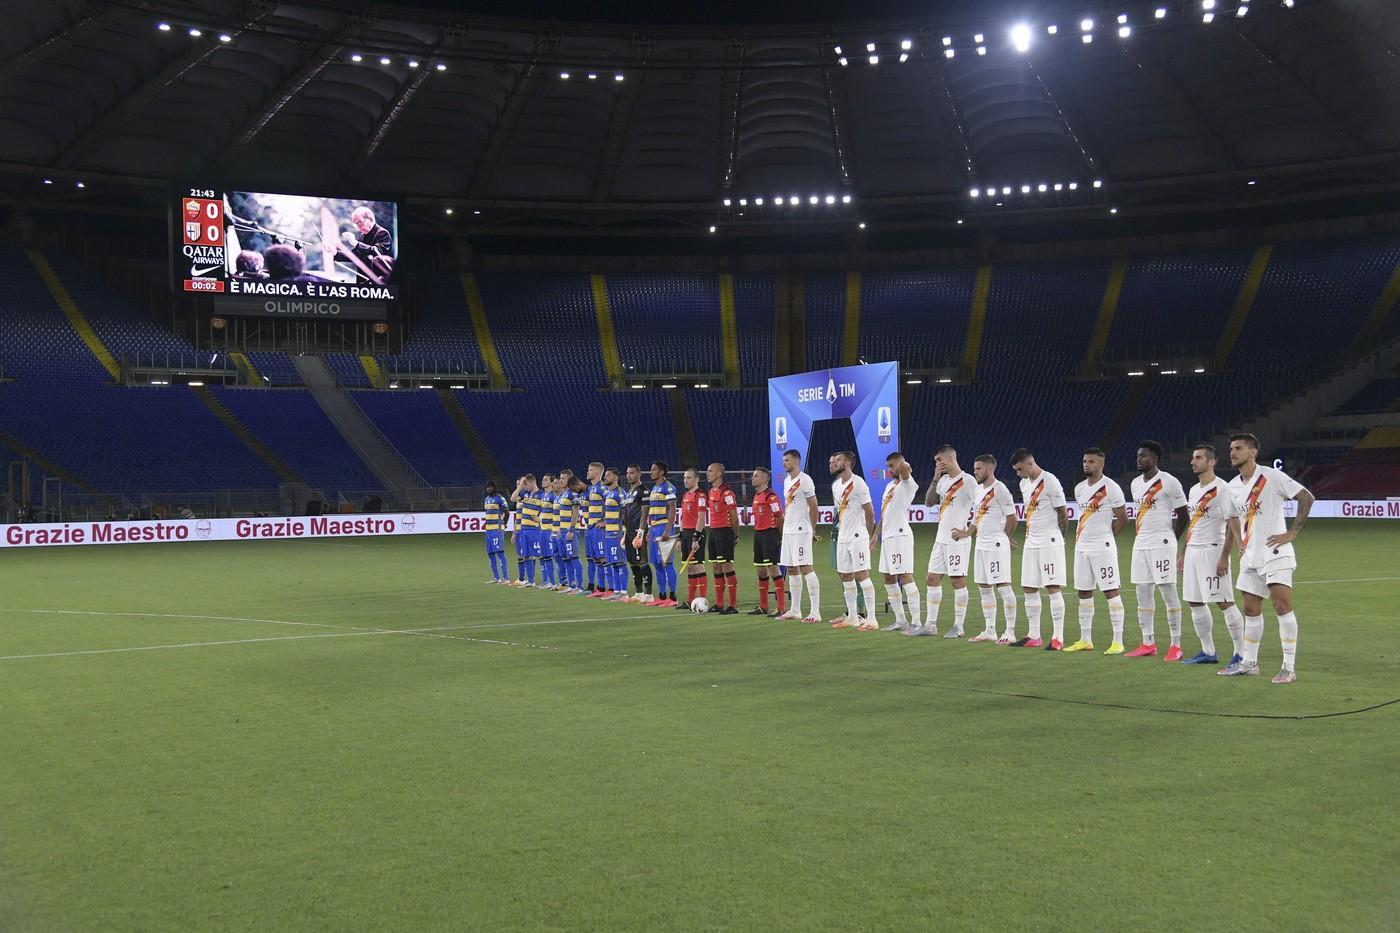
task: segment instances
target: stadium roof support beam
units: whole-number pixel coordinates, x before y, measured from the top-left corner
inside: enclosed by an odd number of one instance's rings
[[[368,135],[352,167],[352,173],[358,172],[367,165],[432,72],[430,68],[423,67],[414,72],[409,80],[401,85],[394,98],[386,108],[373,132]],[[441,50],[435,46],[424,58],[429,61],[436,59]]]
[[[855,185],[854,151],[846,144],[849,138],[847,114],[849,107],[844,68],[836,69],[829,66],[823,69],[823,82],[832,132],[833,153],[841,175],[843,188],[852,189]]]
[[[114,5],[115,0],[103,0],[103,2],[91,2],[84,15],[69,23],[62,25],[46,35],[38,37],[28,46],[0,65],[0,81],[10,78],[38,55],[69,38],[103,16],[110,7]]]
[[[1142,44],[1136,54],[1125,45],[1121,47],[1121,52],[1143,72],[1152,83],[1178,98],[1196,121],[1200,137],[1207,142],[1213,155],[1219,159],[1226,170],[1235,172],[1240,166],[1232,145],[1207,116],[1196,100],[1186,93],[1150,50],[1149,46]]]
[[[594,201],[605,201],[610,195],[631,121],[632,111],[646,77],[645,65],[650,56],[650,42],[639,38],[634,40],[632,58],[629,64],[629,71],[633,73],[633,79],[625,82],[615,91],[604,141],[604,149],[594,183],[593,195]]]
[[[1078,109],[1065,85],[1059,79],[1059,75],[1053,64],[1046,68],[1039,69],[1028,59],[1026,63],[1027,70],[1043,90],[1047,100],[1055,110],[1071,139],[1079,150],[1091,174],[1099,174],[1107,169],[1100,147],[1089,131],[1089,122]],[[1047,74],[1052,80],[1046,79]]]
[[[720,131],[718,175],[722,192],[732,189],[737,163],[738,129],[744,67],[745,45],[742,39],[733,39],[724,44],[725,61],[734,60],[733,67],[724,67],[721,85],[721,111],[723,115]]]
[[[468,195],[473,198],[481,198],[485,193],[496,166],[504,153],[511,135],[541,79],[541,59],[552,52],[558,41],[554,36],[541,34],[537,37],[530,57],[518,73],[508,93],[495,123],[491,128],[480,158],[473,170],[468,186]]]
[[[941,59],[934,65],[925,61],[922,67],[926,78],[933,87],[932,98],[945,100],[964,153],[964,179],[970,183],[976,176],[976,167],[974,163],[971,143],[962,114],[955,99],[948,79],[946,62]]]
[[[1301,94],[1311,100],[1320,111],[1325,114],[1339,132],[1349,153],[1354,155],[1368,152],[1362,133],[1352,126],[1345,115],[1340,114],[1328,105],[1301,77],[1294,68],[1277,60],[1251,35],[1232,20],[1235,35],[1242,41],[1261,59],[1287,76],[1289,80]]]
[[[248,28],[271,14],[275,8],[269,0],[252,0],[247,3],[242,17],[235,23],[207,29],[204,35],[193,42],[185,52],[173,59],[100,115],[67,146],[57,161],[59,167],[72,167],[79,163],[95,144],[123,121],[132,109],[148,102],[170,86],[179,82],[225,46],[218,38],[218,33],[225,33],[235,40]]]

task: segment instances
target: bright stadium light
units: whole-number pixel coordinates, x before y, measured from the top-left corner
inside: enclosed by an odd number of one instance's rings
[[[699,382],[695,384],[695,388],[700,389],[705,389],[710,388],[709,383]]]
[[[590,72],[587,75],[588,80],[596,80],[598,76],[597,73]]]
[[[560,73],[560,78],[563,80],[569,80],[571,75],[568,71],[564,71]]]
[[[911,385],[921,385],[923,382],[923,380],[918,378],[911,378],[906,380],[906,384]]]
[[[844,57],[838,58],[838,62],[842,67],[846,67],[848,64],[848,59]]]
[[[732,200],[729,198],[724,198],[722,202],[724,207],[730,207],[732,204]]]
[[[781,196],[775,196],[773,200],[776,206],[780,206],[784,205],[784,198]]]
[[[871,42],[866,45],[867,52],[872,52],[876,51],[876,43]]]
[[[661,384],[661,388],[666,389],[673,389],[677,388],[677,384],[672,383]]]
[[[1178,370],[1174,369],[1163,369],[1165,370],[1160,370],[1159,375],[1174,375],[1178,374]]]
[[[1028,52],[1030,48],[1032,39],[1030,26],[1021,22],[1012,27],[1010,34],[1011,40],[1013,45],[1018,52],[1023,53]]]
[[[716,233],[716,229],[717,229],[715,225],[710,225],[708,229],[710,234],[711,233],[712,234]]]
[[[218,35],[218,40],[220,43],[227,44],[232,42],[233,38],[230,34],[226,33],[222,33]]]
[[[1008,196],[1012,193],[1012,189],[1009,185],[1002,188],[1002,195]]]
[[[858,224],[858,228],[862,230],[866,228],[866,224],[865,222],[861,222]]]
[[[1036,190],[1040,193],[1044,193],[1048,191],[1048,185],[1045,183],[1039,183]]]
[[[1249,8],[1247,4],[1241,4],[1237,9],[1236,14],[1237,18],[1241,18],[1247,15]]]
[[[951,37],[945,35],[942,39],[942,44],[945,48],[951,46],[953,41]]]
[[[970,191],[970,197],[975,198],[980,197],[980,189],[976,188],[972,188]]]
[[[944,51],[945,58],[952,60],[955,56],[955,49],[949,48]]]
[[[415,59],[409,59],[407,64],[410,69],[418,69],[420,66],[420,62]]]
[[[1202,9],[1206,11],[1213,11],[1216,7],[1216,0],[1202,0]]]
[[[830,205],[834,205],[836,202],[836,196],[829,194],[824,199],[825,204]]]
[[[439,72],[445,72],[447,69],[447,64],[440,62],[435,65],[435,69]]]
[[[1053,185],[1053,189],[1056,193],[1062,191],[1064,187],[1063,183],[1056,183]]]
[[[1108,211],[1112,215],[1118,215],[1118,207],[1113,207]]]
[[[956,222],[957,225],[962,225],[964,224],[964,220],[962,218],[958,218]]]
[[[1031,191],[1031,185],[1027,184],[1023,184],[1020,189],[1022,194],[1029,194]]]
[[[1215,15],[1213,12],[1207,12],[1202,16],[1203,23],[1209,24],[1214,21]]]
[[[1197,367],[1193,369],[1193,373],[1200,374],[1205,372],[1205,367]],[[1289,0],[1285,0],[1285,5],[1289,6],[1293,5],[1289,1]]]
[[[171,27],[169,23],[163,22],[158,23],[156,28],[160,31],[165,32],[171,31]]]
[[[454,215],[454,208],[450,207],[446,207],[444,210],[444,213],[449,216]]]
[[[840,45],[836,45],[832,48],[837,55],[843,55],[843,50]]]
[[[757,197],[753,200],[756,206],[764,206],[764,197]]]
[[[361,62],[363,59],[362,55],[358,53],[353,53],[351,56],[351,61],[357,63]]]
[[[977,54],[980,56],[985,56],[987,51],[986,47],[979,45],[976,49]]]
[[[873,54],[868,57],[868,61],[870,65],[878,65],[880,56]]]
[[[1090,33],[1084,33],[1081,38],[1083,44],[1091,44],[1093,41],[1093,35]]]
[[[622,73],[616,73],[614,76],[614,82],[623,82],[625,79],[625,75]]]
[[[1080,23],[1081,32],[1091,32],[1094,28],[1094,19],[1086,17]]]
[[[646,385],[634,383],[630,385],[632,389],[644,389]]]
[[[1295,0],[1282,0],[1282,4],[1285,8],[1290,9],[1294,8],[1295,4]]]
[[[392,63],[390,57],[382,57],[378,60],[380,64],[386,66]]]
[[[1140,377],[1144,375],[1144,371],[1130,371],[1126,374],[1130,377]]]
[[[79,189],[85,189],[86,187],[85,182],[80,180],[75,183],[75,187]]]
[[[901,39],[900,48],[905,51],[909,51],[912,47],[912,40],[907,38],[902,40]]]
[[[1058,25],[1052,24],[1047,27],[1047,34],[1052,35],[1056,35],[1058,32]]]
[[[747,206],[747,198],[740,198],[738,202],[741,207]]]
[[[950,384],[953,380],[948,377],[942,377],[937,380],[938,384]]]
[[[1078,188],[1078,182],[1070,182],[1068,185],[1068,190],[1072,191],[1076,191]]]
[[[813,205],[818,204],[820,200],[819,196],[814,194],[809,196],[808,204]]]
[[[1131,28],[1126,25],[1118,27],[1118,36],[1125,39],[1131,37]]]
[[[985,36],[980,33],[974,35],[973,39],[975,44],[983,44],[985,41]]]
[[[1103,187],[1103,183],[1101,179],[1095,179],[1092,184],[1095,189],[1100,189]]]
[[[850,204],[852,200],[851,194],[843,194],[840,201],[844,204]]]
[[[193,38],[198,38],[202,36],[202,32],[199,28],[195,27],[190,27],[188,30],[188,35]]]
[[[899,63],[904,63],[908,61],[910,55],[906,52],[901,52],[898,59]]]
[[[1164,7],[1157,7],[1154,12],[1154,17],[1158,20],[1165,19],[1168,10]]]
[[[1118,14],[1117,21],[1120,25],[1128,23],[1128,17],[1126,13]]]

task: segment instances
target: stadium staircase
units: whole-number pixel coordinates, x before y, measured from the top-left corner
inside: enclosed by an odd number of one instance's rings
[[[507,389],[510,385],[497,352],[475,274],[471,273],[463,273],[461,277],[462,286],[473,329],[481,354],[490,375],[491,387],[498,389]]]
[[[858,364],[860,357],[859,348],[861,304],[861,273],[857,271],[849,271],[846,276],[845,299],[842,339],[842,366],[853,366]]]
[[[986,322],[988,301],[990,292],[992,271],[991,265],[983,265],[977,269],[964,346],[959,372],[959,379],[964,382],[970,382],[975,379]]]
[[[737,319],[735,305],[733,274],[724,273],[719,275],[719,285],[724,381],[725,388],[738,388],[742,381],[740,365]]]
[[[1100,374],[1102,355],[1112,330],[1129,264],[1127,256],[1113,260],[1108,280],[1091,336],[1079,368],[1079,377],[1084,378],[1094,378]]]
[[[600,274],[592,274],[590,278],[590,282],[594,308],[605,371],[612,387],[621,388],[624,383],[624,373],[618,348],[617,340],[605,278]]]
[[[1131,378],[1129,390],[1121,402],[1113,420],[1096,445],[1106,452],[1112,452],[1134,420],[1135,416],[1150,392],[1157,377],[1155,373],[1147,372],[1143,376]]]
[[[206,386],[189,386],[194,395],[252,452],[275,473],[283,483],[304,484],[304,479],[275,452],[258,438],[211,393]]]
[[[231,352],[227,355],[233,363],[243,379],[243,384],[251,386],[260,386],[264,383],[258,371],[248,356],[241,352]]]
[[[367,355],[362,355],[357,358],[367,378],[369,386],[375,389],[387,389],[388,381],[381,366],[375,357]]]
[[[295,356],[292,361],[322,410],[350,447],[370,470],[402,503],[422,494],[429,485],[417,471],[387,439],[346,392],[337,386],[334,377],[326,363],[318,355]]]
[[[774,321],[774,355],[775,375],[787,375],[796,371],[793,367],[792,356],[792,320],[793,295],[796,288],[794,276],[781,272],[776,278],[774,293],[775,316]]]
[[[1393,312],[1400,299],[1400,263],[1397,263],[1391,275],[1361,328],[1353,345],[1353,353],[1363,353],[1378,338],[1385,333]]]
[[[109,350],[102,342],[68,290],[43,254],[37,250],[27,250],[26,254],[57,305],[67,319],[71,327],[94,357],[115,381],[120,379],[120,367]]]
[[[452,390],[439,387],[437,393],[451,421],[478,465],[485,473],[487,477],[495,478],[500,485],[505,486],[505,477],[482,436]]]
[[[20,439],[0,429],[0,443],[12,450],[19,456],[29,461],[46,473],[58,477],[66,484],[88,494],[101,494],[103,491],[91,485],[70,471],[47,458]]]
[[[699,463],[699,453],[685,389],[677,388],[668,390],[673,427],[677,449],[680,453],[683,464],[697,467],[703,471],[703,467]]]
[[[1220,335],[1215,352],[1214,363],[1217,371],[1225,368],[1240,336],[1243,332],[1266,272],[1273,250],[1271,244],[1256,248],[1231,312]]]

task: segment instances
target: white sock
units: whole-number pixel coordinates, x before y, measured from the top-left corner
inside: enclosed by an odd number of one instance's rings
[[[1053,639],[1063,643],[1064,639],[1065,613],[1066,609],[1063,592],[1053,592],[1049,595],[1050,611],[1052,623]]]
[[[1150,584],[1138,584],[1136,590],[1138,605],[1137,611],[1143,644],[1155,644],[1155,601],[1154,586]]]
[[[1223,611],[1225,622],[1233,644],[1233,654],[1243,657],[1244,618],[1242,613],[1237,605],[1233,605]]]
[[[911,582],[903,585],[903,592],[908,603],[909,618],[916,626],[921,618],[920,593],[916,583]]]
[[[1112,633],[1112,644],[1122,644],[1125,621],[1125,608],[1121,594],[1108,599],[1108,604]]]
[[[892,583],[885,583],[885,590],[896,623],[903,627],[907,622],[904,610],[901,590],[898,584]]]
[[[877,618],[874,583],[868,576],[866,579],[859,581],[859,586],[865,600],[867,612],[865,618],[872,621]],[[897,595],[895,601],[898,602]]]
[[[941,582],[938,586],[928,585],[926,592],[927,599],[926,610],[926,624],[931,627],[936,625],[943,597]]]
[[[857,607],[857,600],[858,586],[854,580],[843,581],[843,591],[846,608],[846,618],[854,624],[858,618]]]
[[[1278,618],[1283,654],[1283,668],[1291,671],[1294,670],[1299,626],[1296,615],[1292,612],[1278,616]]]
[[[1018,608],[1014,588],[1008,584],[997,586],[997,590],[1001,597],[1002,606],[1005,623],[1005,637],[1015,640],[1015,634],[1018,618]]]
[[[966,587],[954,590],[954,628],[959,631],[963,631],[964,623],[970,600],[969,592]]]
[[[1041,597],[1038,590],[1025,594],[1024,598],[1026,614],[1028,621],[1028,636],[1032,639],[1039,639],[1041,635]]]
[[[1089,598],[1079,598],[1078,603],[1078,616],[1080,631],[1080,640],[1089,643],[1093,643],[1093,622],[1095,610],[1094,600],[1091,595]]]
[[[981,605],[984,618],[984,632],[995,635],[996,631],[997,605],[995,587],[980,587],[980,593]]]
[[[820,587],[820,583],[817,572],[813,571],[806,574],[804,578],[809,595],[810,608],[807,617],[816,618],[821,618]]]
[[[803,575],[795,572],[787,574],[787,580],[789,600],[789,610],[795,617],[802,618],[801,608]]]
[[[1183,625],[1182,606],[1175,583],[1159,586],[1166,607],[1169,631],[1172,646],[1180,647]]]
[[[1205,654],[1216,655],[1213,635],[1213,621],[1209,607],[1204,605],[1190,607],[1194,626],[1201,644],[1201,649]]]
[[[1245,666],[1257,666],[1259,646],[1264,630],[1264,624],[1263,615],[1250,617],[1246,616],[1244,620],[1244,646],[1243,657]]]

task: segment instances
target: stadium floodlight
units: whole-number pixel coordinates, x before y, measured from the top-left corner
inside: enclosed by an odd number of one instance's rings
[[[449,206],[444,209],[444,213],[450,216],[454,214],[454,208]]]
[[[948,377],[942,377],[937,380],[938,384],[950,384],[953,380]]]
[[[1018,52],[1023,53],[1028,52],[1030,48],[1032,39],[1030,26],[1025,23],[1018,23],[1010,30],[1010,37],[1013,45]]]
[[[53,183],[52,178],[44,178],[41,182],[45,185],[52,185]]]
[[[79,180],[75,183],[75,187],[79,189],[85,189],[86,186],[84,181]]]
[[[1200,374],[1205,372],[1205,367],[1197,367],[1193,369],[1193,373]],[[1291,6],[1291,3],[1285,0],[1285,6]]]
[[[474,209],[472,213],[474,214],[472,215],[478,216],[482,214],[482,211],[479,209]]]
[[[1216,0],[1202,0],[1202,9],[1206,11],[1213,11],[1216,7]]]
[[[1118,14],[1117,21],[1120,25],[1125,24],[1129,21],[1126,13]]]
[[[1040,193],[1044,193],[1048,191],[1048,185],[1045,183],[1039,183],[1036,190]]]
[[[901,39],[900,48],[906,52],[912,48],[912,40],[907,38],[902,40]]]
[[[733,204],[730,198],[724,198],[722,202],[724,207],[729,207]]]
[[[963,225],[964,223],[964,219],[960,218],[956,220],[956,224],[959,225]]]
[[[1103,185],[1102,179],[1095,179],[1092,184],[1095,189],[1101,189]]]
[[[644,389],[646,385],[642,384],[637,384],[635,383],[630,385],[632,389]]]
[[[764,197],[757,197],[753,200],[756,206],[764,206]]]
[[[676,389],[677,385],[674,383],[661,384],[661,388],[666,389]]]
[[[1053,189],[1056,193],[1062,191],[1064,187],[1063,183],[1056,183],[1053,185]]]
[[[1002,194],[1008,196],[1013,192],[1010,186],[1006,186],[1002,188]]]
[[[218,42],[225,44],[231,43],[233,38],[230,34],[226,33],[220,33],[218,37]]]
[[[1144,371],[1130,371],[1126,374],[1130,377],[1140,377],[1144,375]]]
[[[1058,32],[1058,25],[1052,24],[1047,27],[1047,34],[1052,35],[1056,35]]]
[[[923,380],[918,378],[911,378],[906,380],[906,384],[911,385],[921,385],[923,382]]]
[[[447,64],[440,62],[435,65],[435,69],[440,72],[445,72],[447,69]]]
[[[898,59],[899,63],[904,63],[908,61],[910,55],[906,52],[901,52]]]
[[[828,194],[824,200],[826,205],[834,205],[836,201],[835,195]]]
[[[1082,35],[1082,44],[1091,44],[1093,41],[1093,35],[1090,33],[1086,33]]]
[[[1208,12],[1203,15],[1202,19],[1203,23],[1208,24],[1212,23],[1215,17],[1214,13]]]
[[[696,383],[694,388],[701,389],[706,389],[710,387],[709,383],[705,383]]]
[[[1165,370],[1160,370],[1159,375],[1174,375],[1178,374],[1178,370],[1174,369],[1163,369]]]
[[[955,56],[955,49],[949,48],[944,51],[945,58],[952,60]]]
[[[846,67],[848,64],[848,59],[844,57],[838,58],[838,62],[842,67]]]
[[[970,197],[975,198],[980,197],[980,189],[976,188],[972,188],[970,191]]]
[[[188,35],[193,38],[198,38],[202,36],[202,31],[197,27],[190,27],[188,30]]]
[[[1247,15],[1249,8],[1248,4],[1241,4],[1237,9],[1236,14],[1237,18],[1241,18]]]
[[[588,80],[596,80],[598,76],[597,73],[591,72],[587,74]]]
[[[1118,215],[1118,207],[1113,207],[1108,211],[1112,215]]]
[[[792,206],[800,206],[801,202],[800,197],[794,194],[789,196],[789,204]]]
[[[858,224],[858,228],[862,230],[866,228],[866,224],[865,222],[861,222]]]
[[[1294,8],[1295,4],[1295,0],[1282,0],[1282,4],[1285,8],[1290,9]]]
[[[158,23],[156,28],[160,31],[165,32],[171,31],[171,27],[169,23],[163,22]]]
[[[866,46],[867,52],[872,52],[876,51],[876,43],[872,42],[868,42]]]
[[[190,380],[187,384],[192,387],[201,387],[205,385],[204,381],[196,380]]]
[[[569,80],[571,76],[570,72],[564,71],[560,73],[561,80]]]
[[[1027,184],[1023,184],[1020,189],[1022,194],[1029,194],[1031,191],[1031,185]]]
[[[841,197],[841,202],[844,204],[850,204],[852,200],[851,194],[843,194]]]
[[[811,205],[815,205],[818,204],[820,200],[819,196],[814,194],[809,196],[809,201],[807,202]]]
[[[710,225],[708,229],[709,233],[714,234],[717,229],[715,225]]]
[[[1157,7],[1154,12],[1154,17],[1158,20],[1165,19],[1168,10],[1164,7]]]
[[[1118,36],[1125,39],[1131,37],[1131,28],[1125,24],[1118,29]]]
[[[985,43],[985,37],[982,33],[978,33],[973,36],[974,43],[979,45]]]
[[[1094,28],[1094,19],[1087,17],[1082,19],[1080,23],[1081,32],[1091,32]]]
[[[1254,186],[1258,183],[1256,179],[1251,179],[1246,183],[1250,186]]]
[[[625,75],[622,73],[616,73],[614,76],[614,82],[623,82],[625,79]]]
[[[407,64],[410,69],[418,69],[420,66],[420,62],[415,59],[409,59]]]
[[[951,37],[945,35],[942,39],[942,44],[945,48],[951,46],[953,41]]]
[[[1068,190],[1072,191],[1076,191],[1078,188],[1078,182],[1070,182],[1068,185]]]
[[[353,53],[350,57],[352,62],[358,63],[362,61],[363,59],[362,55],[358,53]]]
[[[776,206],[782,206],[784,203],[784,198],[781,196],[775,196],[773,200]]]
[[[380,64],[386,66],[392,63],[390,57],[382,57],[378,60]]]
[[[986,47],[978,45],[976,49],[977,54],[980,56],[985,56],[987,51]]]
[[[835,45],[833,48],[834,51],[838,56],[843,54],[843,48],[839,45]]]
[[[880,56],[873,54],[868,57],[868,61],[870,65],[878,65]]]
[[[738,202],[741,207],[747,207],[747,198],[740,198]]]

